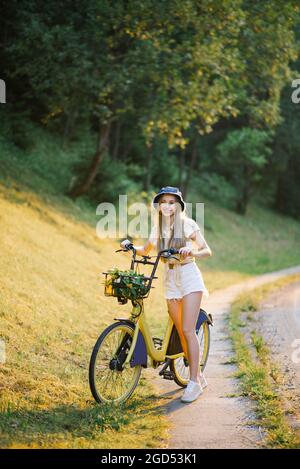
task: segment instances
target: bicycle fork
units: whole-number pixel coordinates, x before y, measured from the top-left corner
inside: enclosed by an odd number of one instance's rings
[[[129,333],[125,331],[121,334],[119,342],[114,352],[112,361],[118,361],[118,367],[122,366],[129,364],[133,357],[137,342],[139,334],[139,325],[135,324],[133,336],[132,337]],[[130,344],[128,352],[125,357],[122,352],[124,347],[129,339],[132,339]],[[130,323],[128,320],[123,320],[120,318],[116,318],[114,319],[126,324]],[[130,322],[131,326],[133,324]]]
[[[126,365],[129,363],[133,356],[134,351],[136,346],[137,341],[139,332],[139,327],[136,323],[133,336],[131,346],[127,355],[126,359],[124,363]]]

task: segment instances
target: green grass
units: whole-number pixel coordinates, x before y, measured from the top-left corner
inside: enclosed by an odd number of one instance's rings
[[[246,216],[242,216],[214,204],[200,193],[196,196],[192,193],[189,203],[201,202],[205,203],[204,222],[204,234],[215,256],[199,261],[199,266],[205,274],[207,285],[212,290],[225,287],[255,275],[299,264],[300,260],[300,222],[252,203],[249,205]],[[6,197],[16,204],[32,204],[36,210],[40,211],[41,216],[48,216],[48,220],[54,222],[44,208],[58,212],[72,221],[84,222],[94,229],[99,218],[96,214],[96,206],[84,196],[79,198],[75,203],[63,194],[70,188],[73,176],[72,165],[79,162],[82,157],[93,153],[94,142],[89,138],[84,138],[64,147],[61,141],[37,128],[35,142],[26,151],[18,149],[0,134],[0,164],[1,168],[0,181],[4,188]],[[145,200],[145,193],[139,197],[131,195],[129,201]],[[42,206],[33,201],[36,195]]]
[[[240,295],[232,304],[228,320],[230,336],[233,344],[235,354],[234,359],[238,367],[236,375],[240,380],[241,387],[243,394],[254,401],[256,414],[256,424],[262,427],[266,434],[264,443],[267,447],[278,448],[299,448],[300,442],[300,436],[290,428],[285,417],[285,411],[282,397],[277,387],[283,380],[278,366],[273,360],[263,337],[253,328],[248,341],[245,329],[245,324],[241,319],[242,315],[248,315],[257,310],[260,302],[268,293],[289,283],[300,279],[300,274],[289,276]]]
[[[153,432],[153,424],[150,418],[156,398],[151,394],[147,397],[149,405],[145,405],[145,398],[134,398],[127,404],[118,406],[77,404],[61,405],[54,407],[50,406],[46,409],[37,409],[16,408],[11,404],[5,407],[2,402],[0,429],[1,433],[1,447],[20,448],[49,448],[53,447],[72,448],[102,448],[147,447],[161,446],[161,435]],[[142,444],[141,431],[147,441]],[[164,428],[160,425],[161,431],[164,436]],[[158,420],[152,415],[153,422]]]
[[[5,364],[0,366],[0,407],[2,411],[0,422],[0,447],[46,447],[131,448],[164,446],[167,438],[167,426],[163,412],[159,410],[162,400],[149,382],[143,379],[132,398],[120,411],[97,406],[94,402],[88,386],[88,367],[91,351],[100,332],[118,316],[127,316],[129,306],[121,307],[114,298],[105,297],[103,293],[103,277],[100,273],[113,265],[128,268],[129,255],[113,253],[117,243],[107,240],[99,241],[90,225],[73,221],[57,210],[46,205],[33,193],[20,193],[23,197],[20,203],[13,202],[4,187],[0,185],[0,213],[2,228],[0,238],[1,261],[0,274],[0,307],[1,329],[0,338],[5,341],[7,360]]]
[[[118,240],[97,238],[95,229],[97,221],[96,208],[85,197],[73,202],[63,194],[71,179],[71,163],[81,155],[74,150],[62,150],[58,142],[43,141],[43,134],[39,143],[26,152],[17,149],[1,139],[0,144],[0,253],[0,299],[1,339],[5,341],[7,360],[0,368],[0,447],[136,448],[165,447],[168,437],[168,424],[162,409],[164,401],[144,376],[130,401],[119,409],[95,405],[89,390],[87,371],[91,351],[100,332],[118,316],[127,317],[131,305],[119,306],[115,299],[104,296],[102,272],[113,267],[129,269],[129,254],[113,252],[118,248]],[[198,262],[210,293],[261,272],[289,266],[300,262],[300,223],[252,205],[244,219],[203,199],[205,204],[205,236],[214,253],[211,258]],[[160,277],[145,304],[147,316],[153,336],[163,334],[168,318],[162,288],[162,266],[158,271]],[[54,177],[58,166],[61,174]]]

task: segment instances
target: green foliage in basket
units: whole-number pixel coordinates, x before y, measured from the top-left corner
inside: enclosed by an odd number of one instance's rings
[[[144,274],[140,274],[131,269],[127,270],[119,270],[118,268],[114,268],[109,270],[106,278],[105,285],[105,289],[106,293],[110,295],[134,300],[142,297],[146,294],[148,289],[147,287],[148,283],[147,279],[144,278]]]

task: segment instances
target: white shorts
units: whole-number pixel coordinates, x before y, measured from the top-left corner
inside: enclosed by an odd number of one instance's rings
[[[166,266],[164,285],[165,291],[165,299],[179,299],[188,294],[192,292],[203,291],[203,294],[208,297],[209,293],[205,286],[203,278],[200,270],[195,262],[192,262],[180,265],[175,265],[173,269],[169,269],[167,265]]]

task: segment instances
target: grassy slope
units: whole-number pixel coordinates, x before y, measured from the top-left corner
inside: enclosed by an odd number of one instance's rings
[[[6,343],[7,362],[0,366],[1,409],[4,413],[0,419],[1,439],[0,446],[25,447],[148,447],[159,446],[166,435],[164,418],[158,416],[155,409],[159,401],[152,389],[143,381],[134,398],[121,410],[95,407],[88,388],[87,373],[90,352],[100,331],[122,312],[114,299],[104,297],[99,273],[114,263],[126,267],[129,259],[112,253],[113,246],[111,242],[99,242],[91,228],[71,221],[39,203],[35,196],[27,194],[26,199],[12,202],[5,198],[5,193],[1,192],[0,202],[1,236],[0,301],[1,337]]]
[[[121,410],[95,406],[88,390],[87,371],[90,352],[99,333],[117,315],[124,316],[131,306],[121,306],[112,298],[104,298],[100,272],[110,267],[117,266],[128,269],[129,255],[113,253],[118,245],[116,241],[98,239],[95,234],[96,212],[82,200],[75,205],[64,197],[57,197],[49,182],[30,172],[26,166],[20,166],[19,175],[15,164],[8,164],[1,173],[0,196],[0,297],[1,337],[6,342],[7,362],[0,366],[1,446],[20,447],[157,447],[164,444],[167,436],[166,422],[156,409],[161,401],[145,378],[132,398]],[[230,284],[247,276],[300,263],[300,224],[288,218],[251,206],[247,218],[239,217],[206,201],[205,235],[214,253],[213,257],[199,263],[210,291]],[[149,318],[154,335],[163,332],[167,318],[160,279],[145,306],[150,305]],[[20,177],[25,180],[27,184],[21,184]]]

